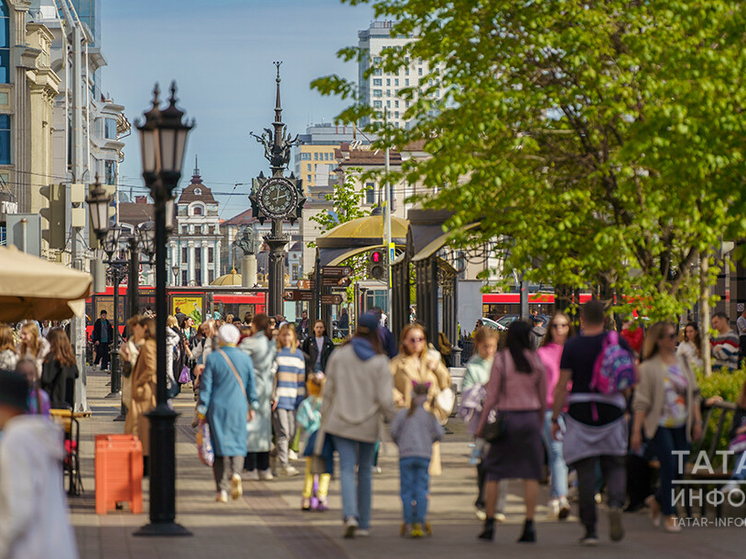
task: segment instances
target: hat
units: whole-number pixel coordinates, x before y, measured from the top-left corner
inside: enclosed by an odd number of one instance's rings
[[[0,405],[6,405],[17,409],[25,413],[29,411],[28,402],[29,386],[28,382],[24,376],[14,371],[0,370]]]
[[[367,329],[371,331],[375,331],[379,325],[379,319],[375,314],[371,312],[367,312],[362,315],[359,320],[359,326]]]
[[[236,327],[231,324],[224,324],[219,328],[218,333],[219,339],[221,343],[228,345],[235,345],[239,341],[240,335],[240,331]]]

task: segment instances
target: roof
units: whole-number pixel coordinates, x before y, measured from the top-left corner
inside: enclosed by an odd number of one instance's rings
[[[350,149],[348,143],[343,143],[335,152],[335,157],[338,161],[340,165],[357,165],[361,166],[366,165],[381,166],[385,165],[385,150],[381,149]],[[401,165],[402,160],[401,153],[390,149],[389,156],[389,161],[390,165],[395,166]]]
[[[221,226],[241,226],[248,225],[259,221],[253,217],[251,208],[250,208],[228,220],[222,221]]]
[[[242,278],[241,274],[238,274],[235,269],[232,269],[230,273],[221,276],[214,280],[210,285],[219,286],[242,286]]]
[[[198,168],[195,168],[190,184],[183,190],[180,197],[177,202],[179,204],[186,204],[197,201],[208,203],[216,204],[217,202],[213,196],[211,189],[203,184]],[[195,191],[199,190],[199,194]]]
[[[145,202],[135,203],[119,203],[119,222],[137,226],[142,223],[154,220],[154,204]]]

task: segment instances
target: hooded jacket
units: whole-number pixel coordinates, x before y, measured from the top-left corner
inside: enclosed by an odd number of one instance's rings
[[[0,559],[26,559],[48,557],[59,559],[78,559],[76,540],[68,520],[68,509],[63,486],[61,467],[63,456],[63,446],[61,429],[41,416],[21,415],[7,421],[0,438]]]
[[[363,339],[354,337],[351,342],[339,348],[332,353],[325,372],[326,380],[323,394],[321,430],[326,433],[362,442],[375,443],[379,435],[379,424],[381,416],[387,421],[391,421],[396,411],[393,400],[393,386],[387,358],[375,352],[370,343]],[[321,455],[324,437],[318,436],[316,442],[316,453]]]

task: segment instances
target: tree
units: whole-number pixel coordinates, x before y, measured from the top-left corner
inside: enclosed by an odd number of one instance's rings
[[[407,130],[375,125],[383,144],[399,146],[422,139],[431,159],[405,162],[402,172],[407,180],[437,189],[438,194],[422,202],[427,206],[455,210],[450,229],[479,220],[480,227],[459,236],[466,244],[499,238],[507,269],[524,270],[530,280],[624,295],[619,306],[641,306],[650,318],[673,318],[692,305],[698,293],[698,262],[725,238],[738,239],[746,235],[744,156],[746,89],[741,86],[746,69],[746,7],[741,2],[720,0],[515,2],[511,0],[370,0],[377,17],[396,20],[391,35],[417,35],[418,40],[400,49],[383,51],[381,72],[397,72],[418,58],[428,63],[429,72],[417,86],[401,92],[412,100],[405,117],[415,124]],[[371,108],[362,106],[354,85],[334,75],[313,82],[318,91],[351,99],[355,103],[338,117],[347,123],[366,114],[381,119]],[[703,285],[712,286],[719,268],[713,261]],[[362,54],[349,47],[338,54],[349,61]]]

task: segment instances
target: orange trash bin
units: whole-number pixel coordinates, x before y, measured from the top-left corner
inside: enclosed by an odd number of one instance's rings
[[[138,438],[132,435],[95,435],[95,497],[97,514],[105,514],[110,510],[114,510],[118,502],[128,502],[132,513],[137,514],[142,513],[142,488],[143,464],[142,445]]]

